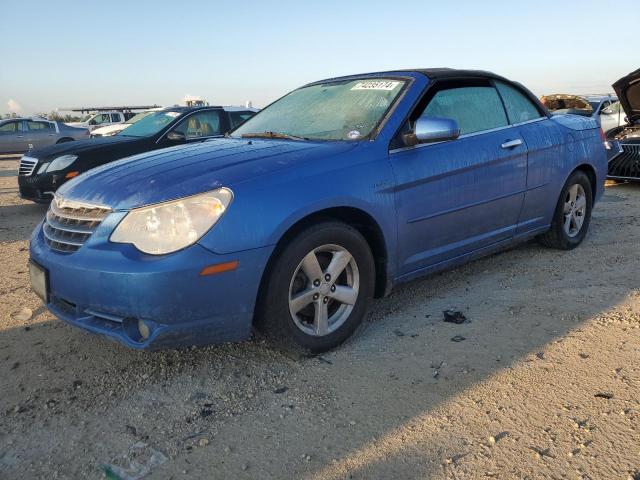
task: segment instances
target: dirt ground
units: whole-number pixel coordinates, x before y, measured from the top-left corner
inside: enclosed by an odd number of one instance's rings
[[[258,341],[205,348],[155,353],[136,352],[68,326],[47,313],[29,286],[27,267],[29,235],[46,208],[17,199],[17,160],[0,162],[0,478],[128,478],[163,478],[442,479],[523,478],[640,479],[640,185],[611,185],[596,210],[586,242],[572,253],[549,250],[532,243],[399,288],[389,297],[375,302],[372,313],[359,333],[340,349],[316,358],[293,361]],[[470,321],[460,325],[442,322],[444,309],[462,310]]]

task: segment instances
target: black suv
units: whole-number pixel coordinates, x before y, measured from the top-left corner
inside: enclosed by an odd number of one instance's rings
[[[46,203],[51,200],[55,191],[66,181],[88,170],[110,162],[137,154],[154,150],[187,143],[203,141],[210,138],[220,137],[236,127],[255,114],[254,110],[235,107],[169,107],[152,113],[128,127],[117,135],[71,142],[30,151],[22,157],[18,176],[20,197],[40,203]]]

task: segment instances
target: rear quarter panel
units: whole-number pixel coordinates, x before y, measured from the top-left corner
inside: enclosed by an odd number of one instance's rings
[[[566,149],[567,167],[564,172],[563,184],[574,169],[583,165],[591,166],[595,172],[596,179],[595,183],[594,202],[598,201],[603,194],[607,171],[607,156],[603,139],[600,132],[600,127],[595,119],[571,115],[558,115],[551,118],[566,131],[567,139]]]

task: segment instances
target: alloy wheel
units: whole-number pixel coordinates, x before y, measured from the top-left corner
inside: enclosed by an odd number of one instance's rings
[[[570,187],[565,198],[563,213],[564,213],[564,220],[563,229],[566,234],[572,238],[576,236],[580,233],[585,217],[587,206],[587,199],[585,191],[582,185],[578,184],[575,184]]]
[[[353,309],[358,297],[360,282],[360,277],[356,261],[349,251],[338,245],[328,244],[316,248],[308,253],[299,264],[294,273],[290,283],[289,294],[289,309],[293,320],[296,326],[305,333],[312,336],[325,336],[335,331],[346,322]]]

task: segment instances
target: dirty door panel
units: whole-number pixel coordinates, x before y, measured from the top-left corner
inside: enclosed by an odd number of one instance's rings
[[[501,148],[503,143],[521,138],[516,127],[512,127],[493,132],[486,132],[452,141],[392,152],[391,156],[397,183],[396,197],[398,216],[399,250],[399,274],[406,274],[418,269],[427,267],[511,237],[515,231],[524,196],[527,164],[526,147],[524,143],[511,149]]]

